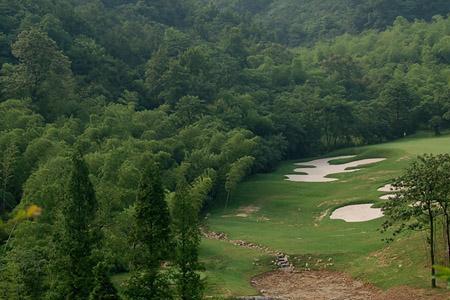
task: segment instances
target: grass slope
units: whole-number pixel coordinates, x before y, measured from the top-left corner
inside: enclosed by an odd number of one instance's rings
[[[383,236],[378,232],[382,219],[359,223],[349,223],[339,220],[330,220],[329,215],[335,209],[343,205],[359,203],[382,203],[378,198],[383,193],[377,192],[377,188],[389,182],[393,178],[401,174],[403,169],[418,155],[424,153],[439,153],[450,152],[450,136],[434,137],[423,135],[384,144],[340,150],[326,156],[356,154],[355,160],[364,158],[387,157],[386,161],[365,167],[363,170],[353,173],[334,175],[339,181],[327,183],[297,183],[284,180],[284,175],[292,173],[294,160],[285,162],[272,174],[257,174],[241,184],[233,196],[228,209],[218,208],[212,211],[208,221],[209,227],[215,231],[226,232],[231,239],[241,239],[267,246],[273,249],[281,250],[299,258],[298,264],[303,265],[308,260],[312,261],[316,258],[326,259],[331,258],[335,269],[348,272],[357,277],[374,283],[383,288],[406,284],[424,288],[428,283],[428,275],[425,239],[422,234],[410,234],[387,246],[381,240]],[[224,255],[222,263],[217,265],[207,263],[208,279],[213,282],[214,289],[208,292],[213,295],[220,292],[218,281],[224,286],[227,294],[239,295],[243,292],[247,294],[252,291],[247,279],[256,269],[243,267],[261,254],[236,249],[232,251],[225,245],[219,246],[208,240],[203,246],[202,254],[206,261],[214,256]],[[240,207],[251,206],[258,206],[260,210],[246,217],[236,217]],[[235,265],[242,271],[236,272],[224,273],[223,268],[229,264]]]

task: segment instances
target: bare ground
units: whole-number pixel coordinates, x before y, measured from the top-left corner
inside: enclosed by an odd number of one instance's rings
[[[308,299],[321,300],[404,300],[439,300],[450,299],[450,293],[445,294],[441,291],[435,291],[411,288],[412,287],[397,287],[387,291],[383,291],[369,284],[354,279],[344,273],[329,271],[292,272],[281,270],[271,272],[252,278],[252,285],[265,296],[288,300],[304,300]]]

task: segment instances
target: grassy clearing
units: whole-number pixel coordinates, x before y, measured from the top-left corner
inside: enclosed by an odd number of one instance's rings
[[[353,173],[332,175],[340,181],[325,183],[304,183],[285,181],[283,175],[292,173],[294,160],[285,162],[272,174],[258,174],[241,184],[231,200],[228,209],[218,208],[212,211],[208,223],[212,230],[227,233],[231,239],[241,239],[278,249],[299,258],[299,265],[303,264],[305,257],[325,259],[332,258],[334,269],[348,272],[357,277],[374,283],[383,288],[406,284],[424,288],[428,283],[428,273],[424,237],[419,234],[410,234],[387,246],[382,240],[383,236],[378,231],[383,219],[360,223],[349,223],[339,220],[330,220],[329,215],[334,209],[349,204],[371,203],[380,204],[378,188],[389,182],[395,177],[418,155],[424,153],[442,153],[450,151],[450,136],[434,137],[424,134],[420,136],[385,144],[340,150],[326,156],[356,154],[355,158],[341,162],[370,158],[387,157],[386,161],[366,166],[363,170]],[[244,254],[241,250],[232,251],[224,245],[219,246],[208,240],[203,244],[202,255],[207,262],[213,253],[219,257],[223,255],[221,264],[216,265],[207,263],[207,277],[212,283],[210,294],[223,293],[219,286],[224,286],[226,294],[238,295],[251,293],[252,289],[248,284],[241,281],[257,270],[244,268],[260,254],[248,252]],[[239,208],[248,205],[256,206],[261,209],[245,218],[236,216]],[[223,272],[223,268],[229,264],[245,270],[244,274],[240,272]]]

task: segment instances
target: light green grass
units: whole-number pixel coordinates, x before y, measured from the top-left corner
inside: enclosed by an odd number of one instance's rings
[[[250,249],[244,249],[233,245],[223,241],[209,240],[204,240],[201,245],[200,254],[202,258],[201,261],[205,269],[205,273],[207,280],[207,294],[215,296],[221,295],[224,296],[231,296],[238,295],[242,296],[255,295],[255,290],[251,287],[250,282],[252,277],[270,270],[270,260],[273,259],[256,250]]]
[[[214,296],[226,297],[238,295],[243,296],[249,296],[257,294],[250,284],[251,277],[264,273],[272,269],[270,262],[273,258],[255,249],[247,249],[236,246],[224,241],[212,240],[203,240],[200,249],[201,263],[204,269],[201,273],[203,279],[205,279],[207,295]],[[121,294],[123,293],[123,283],[130,278],[128,273],[123,273],[112,276],[112,282]]]
[[[423,237],[417,234],[405,236],[399,241],[388,246],[382,241],[383,235],[378,232],[383,219],[359,223],[349,223],[339,220],[329,220],[329,214],[338,207],[354,203],[382,203],[378,198],[382,193],[378,192],[377,188],[389,182],[400,173],[418,154],[450,152],[450,136],[434,137],[423,134],[418,137],[409,138],[390,143],[336,151],[326,156],[357,154],[354,160],[365,158],[386,157],[387,161],[367,166],[359,172],[332,175],[340,181],[325,183],[298,183],[284,180],[284,174],[292,174],[295,160],[285,162],[273,173],[255,175],[240,185],[231,200],[228,209],[218,208],[212,211],[208,223],[212,230],[226,233],[233,239],[241,239],[257,243],[295,255],[320,257],[325,256],[332,257],[337,270],[345,271],[357,277],[374,283],[383,288],[404,284],[425,287],[428,283],[428,270],[426,266],[426,255]],[[209,264],[208,277],[217,287],[220,280],[229,294],[240,295],[243,287],[242,281],[250,272],[244,276],[238,272],[226,276],[222,276],[222,269]],[[247,258],[250,263],[255,256],[246,256],[237,251],[227,253],[222,268],[226,263],[244,265]],[[236,216],[238,208],[247,205],[259,206],[260,210],[246,218]],[[219,256],[221,250],[206,242],[202,254],[216,251]],[[328,211],[326,216],[320,221],[318,217]],[[245,294],[250,290],[244,288]]]

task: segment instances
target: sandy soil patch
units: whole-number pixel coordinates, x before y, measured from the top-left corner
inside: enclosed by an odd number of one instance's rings
[[[331,214],[330,219],[339,219],[343,220],[347,222],[363,222],[373,220],[384,216],[381,208],[372,208],[373,204],[359,204],[357,205],[350,205],[342,207],[337,209]]]
[[[294,172],[301,174],[292,174],[286,175],[288,181],[301,182],[330,182],[339,180],[335,178],[331,178],[325,177],[332,174],[355,172],[361,169],[355,167],[376,163],[385,160],[385,158],[379,158],[367,159],[359,160],[343,164],[334,165],[330,164],[330,161],[341,159],[346,159],[351,158],[356,156],[338,156],[340,157],[335,157],[320,159],[302,163],[294,164],[301,167],[294,169]]]
[[[372,285],[354,279],[344,273],[329,271],[289,272],[280,270],[261,275],[256,277],[252,281],[252,285],[256,288],[265,296],[279,299],[294,300],[368,300],[417,300],[421,299],[428,300],[438,300],[449,299],[449,293],[441,294],[437,291],[425,290],[406,287],[397,287],[384,292]]]

